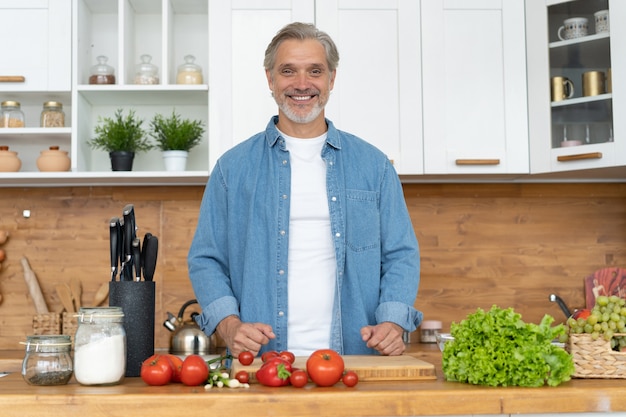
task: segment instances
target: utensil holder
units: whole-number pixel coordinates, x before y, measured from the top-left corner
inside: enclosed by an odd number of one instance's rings
[[[139,377],[143,361],[154,354],[155,308],[155,281],[111,281],[109,287],[109,305],[121,307],[124,313],[124,327],[126,334],[126,377]]]

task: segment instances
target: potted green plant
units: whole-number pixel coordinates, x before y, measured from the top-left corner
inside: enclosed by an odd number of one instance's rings
[[[143,120],[137,117],[134,110],[129,110],[128,114],[124,117],[122,108],[115,111],[114,118],[106,117],[98,117],[99,124],[95,128],[95,137],[87,143],[94,149],[100,149],[109,152],[113,171],[131,171],[135,153],[148,151],[154,147],[149,141],[143,128],[142,129]]]
[[[163,153],[166,170],[171,171],[184,171],[186,167],[186,163],[189,151],[201,142],[205,131],[204,123],[199,120],[184,119],[173,110],[171,116],[167,117],[157,113],[150,122],[150,135],[156,139],[156,145]]]

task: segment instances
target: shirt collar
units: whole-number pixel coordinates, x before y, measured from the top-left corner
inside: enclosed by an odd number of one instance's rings
[[[266,140],[269,147],[273,147],[277,142],[280,137],[280,134],[276,127],[278,120],[278,115],[276,115],[271,118],[266,128]],[[328,129],[327,134],[326,143],[336,149],[341,149],[341,142],[338,130],[334,126],[334,124],[329,119],[325,119]]]

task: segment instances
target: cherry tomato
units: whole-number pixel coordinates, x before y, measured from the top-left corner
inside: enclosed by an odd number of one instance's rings
[[[280,356],[279,355],[279,353],[275,351],[271,350],[273,351],[268,351],[263,353],[261,357],[263,363],[267,362],[269,359]]]
[[[346,371],[343,376],[342,379],[343,384],[348,387],[353,387],[357,384],[359,379],[357,373],[353,371]]]
[[[238,356],[239,363],[245,366],[252,364],[254,360],[254,355],[249,351],[242,351]]]
[[[292,386],[299,388],[304,387],[308,382],[308,377],[307,372],[301,369],[296,369],[292,371],[289,379]]]
[[[181,376],[181,381],[184,385],[191,386],[197,386],[206,383],[209,375],[209,369],[207,364],[201,356],[193,354],[195,355],[190,355],[185,358],[182,365]]]
[[[236,373],[235,378],[236,379],[241,383],[249,383],[250,377],[248,372],[241,370]]]
[[[295,362],[295,356],[292,352],[286,351],[281,351],[278,356],[292,364]]]
[[[172,354],[168,354],[167,356],[170,360],[173,366],[173,370],[171,382],[181,382],[181,377],[180,379],[182,369],[183,359],[182,359],[178,356]]]
[[[167,355],[163,355],[155,354],[146,359],[142,364],[140,371],[140,375],[143,381],[150,385],[164,385],[169,383],[172,377],[173,371],[173,366]]]
[[[331,386],[337,383],[342,377],[344,370],[344,361],[340,354],[331,349],[320,349],[311,354],[306,363],[306,371],[313,382],[322,387]]]

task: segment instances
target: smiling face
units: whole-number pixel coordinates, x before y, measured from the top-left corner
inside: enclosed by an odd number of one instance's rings
[[[327,129],[324,118],[324,109],[334,84],[336,71],[329,71],[324,46],[316,40],[311,39],[301,40],[289,39],[282,42],[277,50],[274,68],[266,71],[268,83],[279,109],[279,118],[278,129],[291,136],[302,137],[317,137]]]

